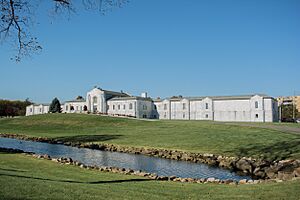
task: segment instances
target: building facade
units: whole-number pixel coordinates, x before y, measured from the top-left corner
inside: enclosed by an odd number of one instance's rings
[[[278,106],[277,101],[273,98],[263,94],[235,96],[217,96],[195,97],[188,97],[176,96],[164,99],[150,99],[145,92],[140,96],[133,96],[123,92],[117,92],[105,90],[99,88],[95,88],[88,92],[85,99],[77,99],[72,101],[68,101],[62,104],[61,108],[63,113],[94,113],[105,114],[115,116],[125,116],[139,118],[177,120],[202,120],[225,121],[252,122],[278,122]],[[30,115],[48,113],[49,109],[49,105],[39,105],[29,105],[26,110],[26,115]]]
[[[291,104],[290,105],[294,104],[296,109],[300,112],[300,96],[280,96],[282,97],[278,97],[277,100],[279,105],[287,105]]]

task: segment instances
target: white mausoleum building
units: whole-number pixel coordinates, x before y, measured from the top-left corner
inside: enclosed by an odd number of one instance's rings
[[[273,98],[269,96],[261,94],[234,96],[217,96],[189,97],[175,96],[170,98],[162,99],[152,99],[147,97],[147,93],[144,93],[140,96],[133,96],[123,92],[117,92],[105,90],[96,87],[88,92],[85,99],[81,98],[63,103],[61,107],[63,113],[97,113],[118,116],[124,116],[140,118],[160,119],[179,120],[203,120],[226,121],[255,122],[278,122],[278,108],[277,101]],[[48,113],[49,109],[49,105],[41,104],[36,104],[26,107],[26,116],[31,115]]]

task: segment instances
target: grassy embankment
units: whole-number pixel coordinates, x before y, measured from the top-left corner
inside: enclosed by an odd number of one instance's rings
[[[204,153],[211,153],[232,156],[236,156],[261,157],[271,159],[300,158],[300,134],[295,134],[259,127],[246,127],[233,124],[227,124],[208,121],[150,121],[108,117],[102,117],[94,115],[66,114],[48,114],[10,119],[0,119],[0,133],[12,133],[23,134],[33,136],[39,136],[57,138],[68,141],[109,143],[127,146],[150,147],[181,150],[186,151]]]
[[[300,152],[299,146],[300,136],[296,134],[283,133],[279,131],[264,128],[242,127],[234,125],[228,125],[211,122],[195,121],[145,121],[105,117],[90,115],[78,115],[53,114],[11,119],[0,119],[0,133],[12,133],[58,138],[70,141],[89,142],[100,142],[131,146],[140,146],[183,150],[187,151],[240,156],[264,156],[268,158],[300,158]],[[87,170],[72,166],[62,165],[45,160],[41,160],[20,154],[12,154],[0,152],[0,199],[299,199],[300,193],[300,181],[291,181],[280,183],[269,183],[254,185],[240,185],[194,184],[171,182],[151,181],[138,177]]]
[[[149,180],[134,176],[109,173],[82,169],[74,166],[62,165],[46,160],[42,160],[20,154],[0,153],[0,199],[39,199],[82,199],[86,200],[91,199],[185,199],[285,199],[299,199],[300,193],[300,180],[281,183],[269,183],[254,185],[241,185],[237,186],[231,185],[201,184],[170,182],[166,182]]]

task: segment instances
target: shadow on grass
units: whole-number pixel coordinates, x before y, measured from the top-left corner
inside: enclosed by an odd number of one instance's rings
[[[54,138],[57,140],[65,142],[78,142],[82,143],[91,142],[101,142],[110,140],[117,139],[123,136],[124,135],[79,135],[77,136],[69,136]]]
[[[138,182],[149,181],[153,181],[150,179],[134,179],[116,180],[102,181],[98,181],[86,182],[82,181],[64,180],[57,180],[45,178],[35,177],[21,175],[5,174],[0,173],[0,176],[6,176],[18,178],[30,179],[46,181],[59,182],[68,183],[72,183],[89,184],[104,184],[115,183],[132,182]]]
[[[296,139],[296,140],[287,141],[283,141],[275,143],[269,145],[255,144],[249,145],[245,147],[239,148],[237,151],[237,155],[240,157],[246,156],[247,157],[251,157],[255,156],[268,160],[272,161],[275,160],[280,160],[289,158],[294,154],[299,154],[300,152],[300,139]]]
[[[27,172],[25,170],[13,169],[0,168],[0,170],[8,171],[15,172]]]

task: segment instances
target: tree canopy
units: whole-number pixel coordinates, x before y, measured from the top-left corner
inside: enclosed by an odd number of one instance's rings
[[[31,32],[32,26],[37,22],[34,20],[35,16],[35,11],[38,9],[43,9],[45,8],[38,5],[43,1],[21,0],[0,0],[0,37],[1,41],[8,42],[12,42],[17,48],[17,53],[14,59],[19,62],[23,57],[30,56],[41,51],[42,47],[38,40],[37,36],[33,35]],[[69,14],[77,11],[79,7],[89,10],[97,10],[102,14],[115,7],[120,7],[124,4],[128,2],[128,0],[83,0],[79,1],[71,0],[48,0],[52,8],[46,8],[49,9],[53,9],[55,14],[60,14],[65,13]]]
[[[17,101],[5,100],[1,100],[0,98],[0,116],[24,116],[26,112],[26,106],[30,105],[33,103],[29,101],[29,99],[24,100],[26,101],[22,101],[16,100]]]
[[[52,113],[61,113],[61,105],[58,99],[55,97],[52,101],[52,102],[49,107],[49,112]]]

